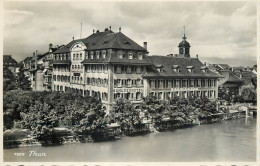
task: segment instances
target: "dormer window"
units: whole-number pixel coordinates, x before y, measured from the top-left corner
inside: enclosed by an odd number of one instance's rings
[[[133,53],[131,52],[128,53],[128,58],[131,59],[133,59]]]
[[[123,59],[123,52],[122,51],[118,51],[118,57],[119,59]]]
[[[91,59],[95,58],[94,57],[94,52],[92,50],[90,54]]]
[[[106,58],[106,51],[104,49],[102,52],[102,58]]]
[[[180,72],[179,67],[179,65],[173,65],[172,67],[174,72]]]
[[[138,52],[138,59],[141,60],[143,59],[143,53],[142,52]]]
[[[187,66],[186,69],[191,73],[195,72],[194,71],[194,67],[192,66]]]
[[[100,53],[98,50],[96,53],[96,59],[99,59]]]
[[[160,65],[157,65],[155,66],[158,72],[163,72],[163,66],[159,64]]]
[[[201,69],[203,73],[208,73],[208,67],[206,66],[202,66]]]

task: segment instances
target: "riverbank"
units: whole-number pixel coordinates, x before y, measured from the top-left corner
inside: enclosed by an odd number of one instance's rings
[[[90,132],[86,134],[82,131],[77,131],[77,132],[70,130],[66,128],[54,128],[53,131],[58,139],[56,139],[60,141],[43,143],[39,142],[36,136],[33,136],[32,132],[25,130],[19,130],[17,129],[13,131],[8,131],[4,132],[4,148],[17,148],[35,146],[49,146],[66,144],[81,143],[92,142],[109,141],[116,140],[120,139],[125,136],[135,136],[142,135],[154,132],[159,132],[177,129],[192,127],[196,125],[206,124],[217,123],[224,121],[238,119],[243,118],[247,118],[246,111],[233,111],[229,113],[221,113],[209,115],[205,117],[195,118],[193,116],[193,121],[189,121],[189,123],[176,123],[170,118],[163,118],[160,122],[154,123],[149,119],[143,119],[142,123],[138,124],[131,130],[124,130],[120,124],[109,124],[106,129],[101,130],[97,132]]]
[[[205,162],[209,161],[228,162],[256,162],[256,118],[249,117],[203,125],[198,125],[183,129],[177,129],[166,132],[154,133],[132,137],[122,137],[122,139],[115,141],[103,142],[66,144],[62,146],[57,146],[45,147],[41,146],[10,149],[4,149],[3,152],[5,162]],[[45,153],[46,157],[29,157],[29,151],[35,151],[39,153]],[[14,153],[25,153],[25,156],[19,157],[15,156]]]

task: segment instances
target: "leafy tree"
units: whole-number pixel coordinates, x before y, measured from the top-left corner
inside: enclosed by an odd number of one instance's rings
[[[30,83],[31,84],[27,77],[25,76],[24,71],[23,65],[20,65],[19,72],[16,79],[17,85],[16,84],[17,88],[17,89],[28,90],[32,89],[31,88],[30,85],[31,87]]]

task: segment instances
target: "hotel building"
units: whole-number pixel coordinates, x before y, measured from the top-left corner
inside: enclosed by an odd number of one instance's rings
[[[186,97],[193,96],[206,96],[213,99],[218,97],[218,81],[219,75],[211,71],[200,62],[198,58],[190,58],[190,45],[186,40],[185,34],[183,40],[179,45],[179,54],[174,56],[173,55],[165,56],[148,56],[147,45],[145,41],[143,47],[139,45],[121,32],[112,32],[111,29],[106,28],[103,33],[98,31],[86,38],[74,40],[58,50],[54,52],[52,83],[52,90],[56,91],[73,92],[86,96],[94,96],[100,98],[102,102],[107,109],[111,109],[115,101],[121,98],[129,100],[134,103],[140,103],[143,96],[154,95],[163,100],[166,100],[174,96]]]

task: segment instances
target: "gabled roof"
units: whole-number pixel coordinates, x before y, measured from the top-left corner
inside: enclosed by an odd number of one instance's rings
[[[207,73],[203,72],[201,69],[202,66],[204,66],[202,62],[198,61],[200,60],[196,58],[179,58],[175,57],[159,56],[147,56],[148,60],[153,64],[143,76],[144,77],[192,77],[207,77],[216,78],[221,77],[221,76],[209,70],[208,71]],[[155,68],[154,66],[159,65],[157,64],[161,64],[163,67],[164,71],[162,72],[158,72]],[[178,65],[179,67],[179,72],[177,72],[173,71],[173,67],[174,65]],[[192,73],[188,71],[187,66],[193,66],[193,71]]]
[[[7,63],[10,64],[8,63],[17,64],[17,61],[14,59],[13,59],[11,55],[3,55],[3,62],[5,63]]]
[[[223,84],[228,82],[229,83],[241,83],[244,81],[238,77],[235,73],[229,70],[224,70],[226,71],[220,71],[220,74],[225,77],[224,79],[225,81],[221,83]]]
[[[86,46],[88,51],[89,50],[107,49],[110,48],[120,49],[135,50],[146,51],[146,50],[128,37],[123,34],[124,33],[119,32],[115,33],[111,31],[104,31],[106,32],[101,32],[95,33],[86,38],[74,40],[69,43],[55,52],[56,53],[63,53],[70,52],[70,49],[73,44],[77,42],[83,42]]]
[[[227,64],[219,64],[217,65],[223,69],[221,70],[227,70],[231,67]]]

